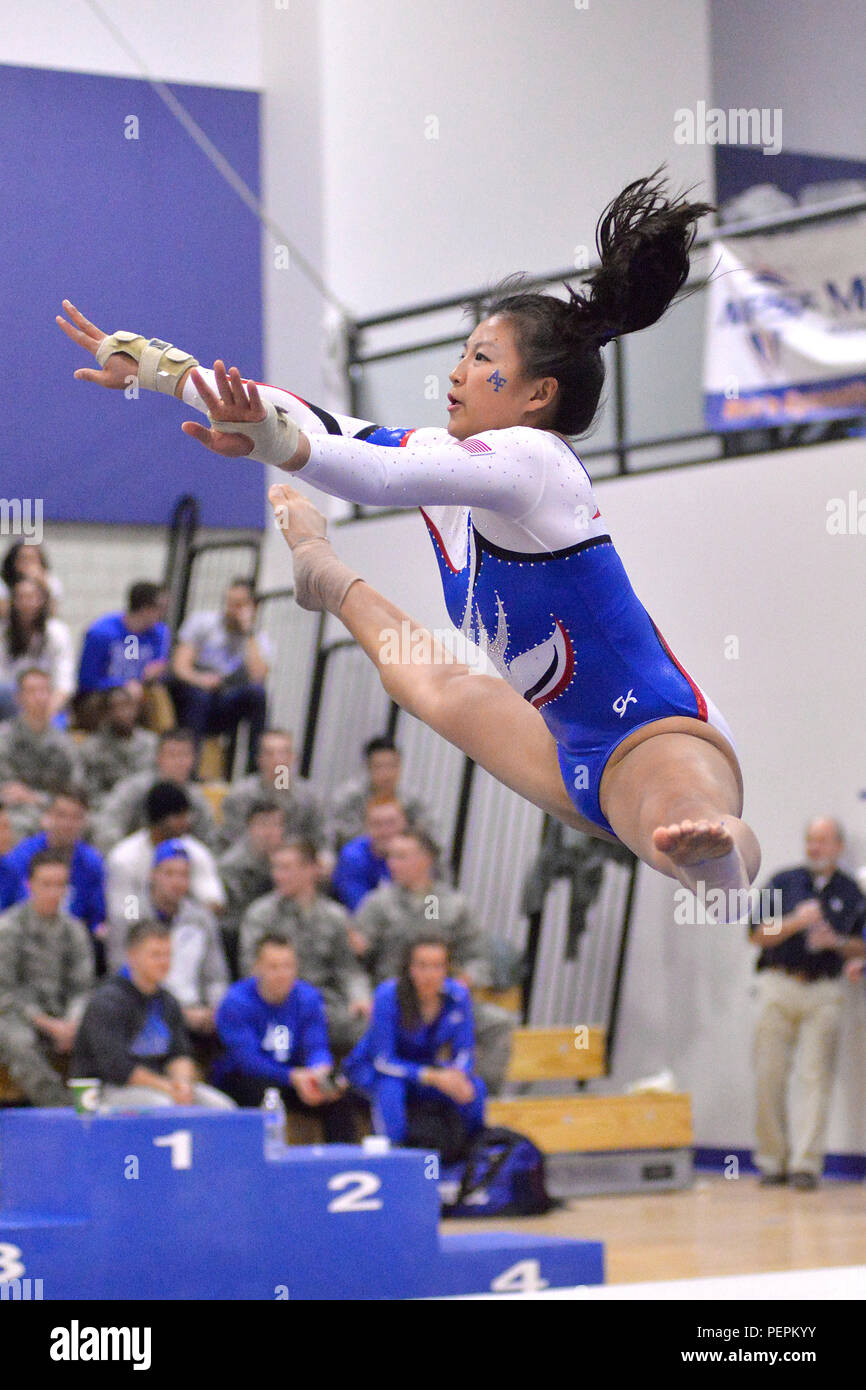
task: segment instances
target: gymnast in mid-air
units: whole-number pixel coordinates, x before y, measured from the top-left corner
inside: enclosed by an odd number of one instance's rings
[[[140,386],[174,395],[209,416],[209,426],[185,421],[183,431],[218,454],[266,461],[334,496],[361,504],[419,507],[434,546],[450,620],[488,655],[503,678],[474,672],[338,559],[325,536],[325,518],[292,487],[275,483],[269,497],[293,556],[296,600],[304,607],[335,613],[377,667],[387,694],[510,788],[571,827],[607,841],[620,841],[646,863],[697,893],[714,893],[718,921],[736,917],[761,861],[756,835],[742,818],[743,781],[732,737],[724,718],[676,658],[633,590],[571,440],[588,432],[597,413],[605,374],[600,347],[611,339],[656,323],[685,282],[697,221],[711,207],[668,196],[658,172],[629,185],[606,209],[595,233],[601,263],[580,294],[568,289],[568,299],[522,291],[512,280],[493,292],[449,377],[448,428],[393,429],[325,411],[282,389],[244,380],[236,367],[201,370],[195,358],[163,341],[125,332],[105,335],[67,300],[57,322],[72,340],[95,355],[99,368],[78,368],[75,377],[122,390],[137,373]],[[673,550],[673,536],[660,538],[660,557]]]

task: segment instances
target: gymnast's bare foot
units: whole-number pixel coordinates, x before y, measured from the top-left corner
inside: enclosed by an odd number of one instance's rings
[[[324,516],[309,499],[287,484],[274,484],[269,489],[268,498],[274,510],[276,524],[282,531],[287,542],[292,549],[304,539],[325,539],[327,523]]]
[[[743,913],[742,894],[749,886],[750,881],[743,857],[732,832],[721,818],[717,820],[703,819],[697,822],[686,820],[670,825],[657,827],[653,834],[653,843],[656,850],[666,855],[673,868],[675,877],[699,898],[722,889],[722,903],[715,908],[717,921],[740,921]]]
[[[680,823],[657,827],[653,834],[653,842],[656,848],[667,855],[674,863],[685,866],[726,855],[734,848],[734,839],[722,820],[717,821],[701,820],[697,822],[684,820]]]
[[[313,503],[287,484],[272,484],[268,496],[275,513],[275,519],[292,551],[295,587],[295,599],[299,606],[310,611],[328,611],[338,616],[348,589],[359,577],[338,559],[326,537],[326,519]]]

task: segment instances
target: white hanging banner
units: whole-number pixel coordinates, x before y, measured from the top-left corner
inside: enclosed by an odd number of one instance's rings
[[[866,415],[866,214],[841,221],[773,235],[717,240],[712,247],[704,373],[704,410],[707,427],[716,432]]]

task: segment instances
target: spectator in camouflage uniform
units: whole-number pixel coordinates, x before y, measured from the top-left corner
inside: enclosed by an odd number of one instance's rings
[[[363,900],[352,922],[352,942],[376,984],[399,975],[408,944],[413,937],[425,937],[434,929],[448,945],[453,977],[473,989],[491,986],[490,956],[484,936],[478,927],[466,897],[435,873],[440,850],[424,830],[409,830],[393,838],[386,855],[391,881],[382,883]],[[510,1056],[515,1017],[499,1006],[475,1000],[477,1068],[491,1093],[497,1093],[504,1083]]]
[[[156,782],[170,782],[182,789],[188,797],[191,809],[190,834],[213,850],[217,837],[216,823],[204,793],[191,779],[196,757],[195,738],[189,730],[168,730],[159,736],[155,770],[145,769],[120,781],[105,800],[96,822],[94,838],[99,848],[106,853],[122,839],[146,825],[145,802],[148,792]]]
[[[270,856],[283,840],[283,818],[280,808],[267,801],[255,801],[248,807],[245,834],[217,860],[217,866],[227,898],[227,908],[221,920],[223,939],[233,972],[237,975],[239,930],[243,915],[252,903],[273,889]]]
[[[51,725],[51,683],[48,674],[35,668],[28,668],[19,674],[17,680],[19,716],[0,725],[0,796],[9,811],[15,841],[38,831],[41,814],[47,804],[50,794],[67,789],[76,779],[79,768],[76,746],[68,736]]]
[[[330,822],[330,835],[338,851],[349,841],[365,834],[367,807],[371,801],[400,801],[410,824],[422,826],[430,833],[434,834],[434,823],[429,807],[419,798],[400,786],[402,767],[402,757],[392,737],[385,735],[369,740],[363,750],[366,766],[366,776],[342,784],[334,793]]]
[[[241,976],[253,974],[259,941],[266,936],[279,936],[294,942],[300,978],[315,986],[324,998],[330,1044],[335,1056],[342,1057],[355,1045],[366,1027],[372,1004],[372,995],[366,973],[359,967],[348,941],[346,910],[318,892],[319,875],[316,848],[310,841],[294,840],[276,849],[270,859],[275,890],[257,900],[245,911],[240,928],[239,962]]]
[[[155,770],[156,766],[157,734],[136,726],[137,700],[124,686],[117,686],[106,694],[106,713],[99,731],[88,736],[79,749],[84,778],[91,805],[94,809],[98,809],[103,799],[117,783],[138,773]]]
[[[35,855],[28,869],[29,898],[0,915],[0,1062],[32,1103],[39,1106],[68,1106],[69,1094],[53,1063],[70,1053],[94,978],[94,957],[87,929],[77,920],[61,910],[60,905],[69,887],[69,869],[62,856],[47,850]]]
[[[294,747],[292,735],[285,730],[269,730],[261,737],[257,759],[258,772],[236,782],[223,801],[219,844],[224,847],[234,844],[244,832],[250,807],[255,802],[265,801],[282,809],[284,820],[284,836],[308,838],[319,847],[324,843],[325,833],[324,816],[318,798],[307,781],[294,774]]]

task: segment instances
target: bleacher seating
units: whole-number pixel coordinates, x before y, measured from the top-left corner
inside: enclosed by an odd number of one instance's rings
[[[524,1132],[545,1154],[582,1153],[690,1148],[693,1143],[690,1098],[687,1094],[638,1093],[627,1095],[548,1095],[528,1094],[492,1099],[487,1106],[487,1122]],[[598,1028],[580,1029],[517,1029],[508,1077],[509,1083],[582,1082],[605,1076],[604,1031]],[[575,1046],[585,1040],[587,1046]]]

